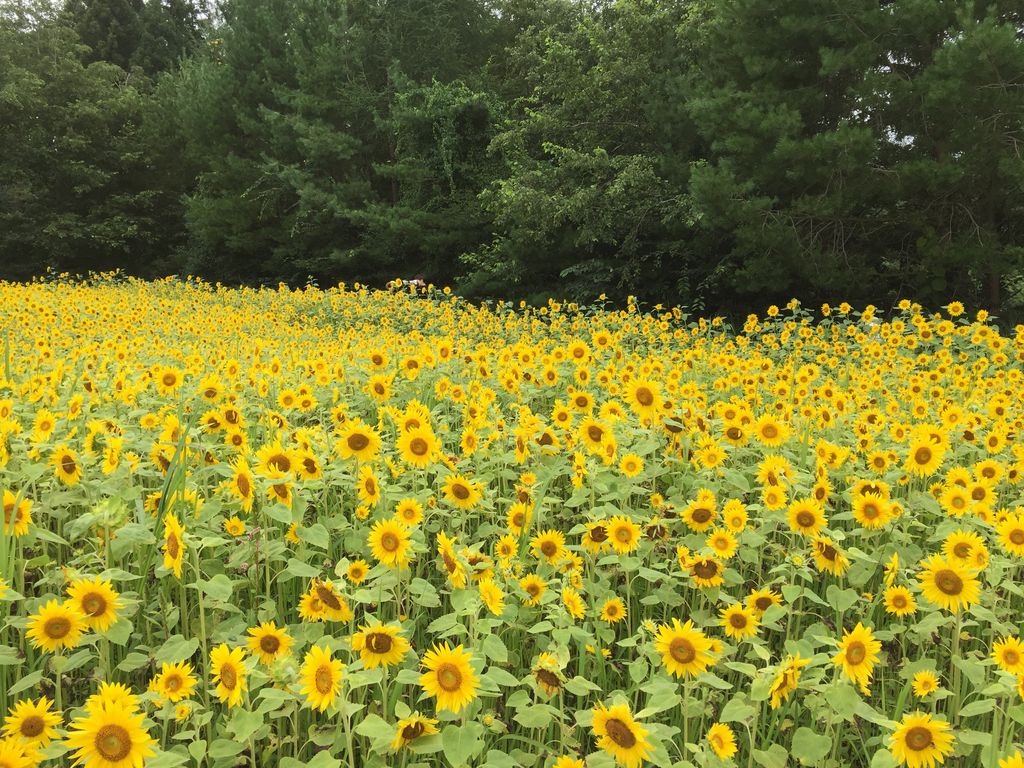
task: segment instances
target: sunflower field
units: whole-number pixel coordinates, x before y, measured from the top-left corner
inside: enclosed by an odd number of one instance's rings
[[[3,493],[0,768],[83,765],[87,768],[299,768],[459,766],[595,768],[762,766],[1024,768],[1020,741],[1024,720],[1024,326],[1004,335],[983,311],[969,318],[957,302],[932,313],[907,300],[883,316],[876,308],[777,306],[737,327],[663,308],[471,305],[440,290],[420,295],[362,288],[230,289],[194,281],[103,278],[0,285],[0,489]]]

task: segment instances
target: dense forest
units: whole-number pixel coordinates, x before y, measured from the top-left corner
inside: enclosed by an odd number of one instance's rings
[[[1023,0],[590,0],[225,0],[67,0],[63,3],[0,0],[0,279],[26,279],[51,271],[77,273],[118,267],[139,275],[191,274],[226,283],[383,282],[419,274],[473,296],[639,299],[705,309],[738,310],[786,298],[888,302],[905,295],[937,305],[954,298],[1014,317],[1024,304],[1024,13]]]

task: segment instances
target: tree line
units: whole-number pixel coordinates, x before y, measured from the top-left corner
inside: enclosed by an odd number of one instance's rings
[[[0,278],[25,280],[49,270],[75,273],[119,267],[140,275],[191,274],[226,283],[362,281],[371,285],[418,274],[471,296],[623,298],[735,311],[796,295],[807,301],[890,302],[903,295],[940,305],[954,298],[1012,316],[1024,303],[1024,4],[1021,0],[585,0],[228,0],[217,6],[198,0],[0,0]]]

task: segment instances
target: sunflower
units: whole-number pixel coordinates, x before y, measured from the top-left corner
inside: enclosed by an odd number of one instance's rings
[[[349,564],[346,573],[346,578],[355,585],[361,584],[366,578],[370,570],[370,566],[365,560],[359,559]]]
[[[368,537],[368,542],[374,557],[377,561],[392,568],[402,569],[406,567],[409,561],[410,543],[410,533],[407,527],[395,519],[374,522]]]
[[[942,552],[949,560],[957,562],[967,567],[981,568],[988,565],[989,553],[982,537],[975,533],[958,530],[947,536],[943,543]]]
[[[275,622],[270,621],[248,629],[248,648],[257,658],[259,662],[267,666],[272,665],[275,661],[288,655],[293,641],[286,628],[278,628]]]
[[[290,477],[295,470],[296,458],[293,451],[282,447],[280,441],[276,441],[272,444],[266,445],[258,449],[256,456],[259,471],[265,475],[279,477]]]
[[[453,649],[445,642],[439,645],[435,644],[432,650],[426,652],[421,663],[426,670],[421,676],[419,682],[427,696],[435,697],[437,709],[450,711],[456,714],[477,698],[478,678],[471,665],[472,655],[460,645]]]
[[[780,666],[769,689],[771,709],[777,709],[797,689],[802,669],[810,663],[810,659],[803,659],[799,653],[794,656],[788,656]]]
[[[541,532],[534,536],[530,543],[536,557],[550,564],[555,564],[560,559],[565,546],[565,538],[563,533],[554,529],[549,529]]]
[[[17,495],[6,489],[3,494],[4,533],[9,536],[14,535],[17,539],[26,534],[32,521],[31,511],[32,503],[29,499],[18,500]]]
[[[624,455],[620,462],[619,468],[623,475],[629,478],[633,478],[639,475],[644,470],[644,463],[642,458],[635,454],[631,453]]]
[[[164,541],[163,546],[164,558],[163,562],[164,568],[174,573],[177,578],[181,578],[182,567],[185,545],[182,537],[184,530],[174,513],[167,512],[164,519]]]
[[[479,484],[470,480],[459,474],[452,474],[445,479],[442,490],[442,494],[447,501],[459,509],[466,510],[471,509],[479,503],[483,495]]]
[[[735,603],[720,610],[721,623],[727,636],[739,640],[757,635],[758,621],[753,611],[739,603]]]
[[[564,682],[561,673],[561,669],[557,658],[551,654],[545,652],[541,652],[536,663],[531,670],[538,687],[548,696],[556,695],[562,688]]]
[[[891,753],[900,765],[905,763],[911,768],[930,768],[937,763],[941,764],[948,755],[952,754],[954,740],[949,724],[944,721],[933,719],[932,715],[919,712],[905,715],[889,740]]]
[[[816,566],[820,572],[828,572],[835,576],[842,576],[849,567],[849,561],[845,554],[840,550],[830,538],[819,536],[814,539],[812,551]]]
[[[586,522],[586,529],[583,535],[581,542],[584,548],[589,552],[594,554],[598,554],[610,547],[608,527],[605,521]]]
[[[571,617],[576,620],[583,620],[587,611],[587,605],[580,593],[572,587],[567,586],[562,589],[561,594],[563,605]]]
[[[878,661],[878,654],[881,649],[881,643],[875,639],[870,628],[858,623],[852,631],[845,631],[839,646],[838,652],[832,661],[834,665],[843,669],[846,675],[858,686],[865,695],[869,695],[869,687],[875,665]]]
[[[171,664],[163,663],[159,674],[155,677],[154,686],[161,696],[165,697],[173,703],[190,697],[195,689],[198,681],[194,675],[191,664],[184,662]]]
[[[379,483],[371,465],[366,464],[360,467],[358,473],[356,487],[358,498],[365,504],[371,507],[376,506],[379,502],[381,498],[381,492]]]
[[[381,438],[375,430],[358,419],[351,419],[342,426],[335,447],[340,456],[345,459],[355,458],[359,461],[369,461],[376,457],[381,447]]]
[[[110,582],[97,577],[90,579],[77,579],[68,586],[67,591],[69,602],[76,606],[83,615],[87,627],[99,633],[104,633],[118,621],[117,612],[122,606],[118,593],[113,588]]]
[[[72,721],[65,745],[74,751],[73,758],[76,765],[81,764],[86,768],[137,768],[155,754],[153,747],[156,743],[144,726],[145,714],[136,712],[122,704],[110,703],[105,706],[87,710],[85,715]]]
[[[852,509],[853,516],[865,529],[874,530],[882,528],[890,522],[894,516],[892,503],[877,494],[867,493],[855,496]]]
[[[345,597],[336,590],[331,580],[322,581],[318,578],[313,578],[309,593],[315,596],[322,607],[322,620],[345,622],[351,621],[353,614]]]
[[[55,475],[63,484],[71,486],[75,485],[83,478],[83,468],[74,451],[62,445],[55,448],[51,458],[54,468]]]
[[[600,702],[593,711],[592,727],[597,746],[613,757],[618,764],[630,768],[636,768],[649,758],[653,749],[652,745],[645,740],[649,730],[642,727],[633,717],[627,705],[621,704],[607,708]]]
[[[702,533],[714,524],[717,513],[717,504],[715,496],[710,490],[702,489],[697,493],[697,498],[690,502],[681,512],[681,516],[685,523],[695,532]]]
[[[494,550],[495,556],[501,561],[507,563],[516,557],[518,553],[518,539],[509,533],[501,536]]]
[[[638,379],[629,383],[624,392],[624,399],[631,409],[641,418],[653,418],[658,412],[661,400],[660,389],[655,381],[648,379]]]
[[[400,457],[408,464],[419,469],[426,469],[437,457],[440,451],[440,443],[429,426],[422,426],[418,428],[403,430],[400,434],[397,441],[397,447]]]
[[[906,470],[912,474],[922,477],[928,477],[939,469],[943,461],[945,451],[941,445],[933,443],[929,438],[917,438],[910,444],[908,454],[904,465]]]
[[[885,589],[884,598],[886,612],[899,617],[913,615],[917,609],[916,601],[910,590],[902,586],[895,585]]]
[[[714,556],[703,556],[692,559],[689,563],[688,569],[696,585],[702,588],[710,588],[722,585],[724,581],[723,575],[725,568]]]
[[[754,434],[761,443],[770,447],[776,447],[783,444],[789,438],[789,429],[787,425],[780,421],[770,414],[763,414],[756,422],[753,426]]]
[[[424,736],[429,736],[439,733],[437,728],[438,720],[424,717],[415,712],[408,717],[400,720],[396,725],[395,734],[390,746],[393,751],[398,751]]]
[[[808,537],[813,537],[818,535],[826,523],[824,511],[816,502],[810,499],[802,499],[791,502],[788,508],[787,518],[790,530]]]
[[[43,695],[36,703],[29,699],[20,700],[11,707],[4,721],[3,732],[7,738],[19,738],[35,747],[45,748],[52,740],[59,737],[56,727],[62,724],[62,715],[51,710],[53,702]]]
[[[624,602],[618,596],[607,600],[603,603],[600,612],[600,620],[613,624],[619,622],[625,619],[627,615],[627,610]]]
[[[759,618],[773,605],[782,605],[783,602],[781,596],[769,588],[751,590],[750,595],[746,598],[745,603]]]
[[[504,610],[505,602],[505,595],[501,588],[494,582],[493,578],[483,578],[478,584],[479,593],[482,602],[493,615],[500,616]]]
[[[524,605],[533,606],[539,605],[541,599],[547,588],[546,582],[536,574],[529,574],[519,580],[519,586],[527,593],[528,597],[523,600]]]
[[[78,645],[81,635],[86,628],[86,618],[71,600],[60,604],[55,600],[50,600],[28,619],[26,634],[33,646],[51,652],[73,648]]]
[[[98,692],[89,696],[83,707],[86,711],[91,712],[109,706],[121,706],[133,712],[138,711],[141,705],[137,696],[124,684],[101,682]]]
[[[411,498],[404,498],[396,505],[394,514],[395,518],[411,528],[417,526],[423,519],[423,505],[415,499]]]
[[[299,670],[299,676],[301,684],[300,692],[304,695],[308,704],[313,708],[323,712],[335,703],[340,692],[342,675],[344,666],[341,661],[333,658],[329,648],[314,644],[306,654]]]
[[[923,670],[916,673],[912,679],[912,688],[914,695],[920,698],[924,698],[939,689],[939,680],[935,673],[929,670]]]
[[[382,665],[386,668],[399,663],[410,650],[410,643],[398,634],[402,628],[389,625],[364,625],[353,636],[351,642],[352,650],[358,652],[365,668],[372,669]]]
[[[993,643],[992,657],[1003,671],[1019,677],[1024,675],[1024,645],[1018,637],[1012,635]]]
[[[569,755],[561,755],[550,768],[585,768],[585,764],[583,760]]]
[[[221,644],[213,649],[210,654],[211,674],[218,698],[223,703],[232,708],[239,705],[247,687],[247,673],[244,665],[245,653],[241,647],[232,649],[226,644]]]
[[[930,602],[950,612],[958,612],[961,607],[966,608],[979,601],[980,584],[974,571],[958,563],[947,560],[936,554],[921,563],[923,572],[918,575],[924,597]]]
[[[619,554],[628,554],[636,549],[640,540],[641,530],[639,525],[627,517],[623,516],[614,516],[607,521],[608,542],[613,549]]]
[[[967,490],[959,485],[953,484],[954,485],[944,486],[939,496],[939,502],[943,510],[949,515],[955,517],[961,516],[967,512],[972,505],[972,501]]]
[[[452,586],[458,589],[466,588],[467,583],[467,575],[465,566],[458,556],[455,547],[457,537],[448,537],[445,532],[441,531],[437,535],[437,542],[438,554],[448,579]]]
[[[706,737],[712,749],[719,758],[727,760],[737,753],[737,747],[734,734],[729,726],[721,723],[715,723],[710,728]]]
[[[729,530],[721,529],[715,529],[710,533],[705,542],[708,548],[712,550],[716,556],[725,560],[732,558],[736,553],[738,545],[736,538]]]
[[[1018,514],[1011,514],[997,524],[996,529],[999,535],[1000,544],[1008,553],[1018,557],[1024,558],[1024,515]]]
[[[246,524],[236,515],[224,520],[223,525],[225,532],[236,538],[243,536],[246,531]]]
[[[1024,755],[1018,750],[1011,755],[1004,759],[1000,759],[998,762],[998,768],[1024,768]]]
[[[673,619],[671,625],[659,625],[654,641],[655,649],[661,656],[664,667],[672,675],[678,677],[688,676],[695,677],[705,671],[716,660],[711,656],[712,642],[690,620],[681,625],[677,619]]]

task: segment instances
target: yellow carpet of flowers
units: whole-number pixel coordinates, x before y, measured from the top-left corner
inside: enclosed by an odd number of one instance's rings
[[[956,302],[933,313],[907,301],[886,314],[871,308],[772,306],[739,328],[666,310],[471,305],[440,291],[420,296],[359,288],[236,290],[185,281],[103,279],[0,285],[0,489],[3,493],[0,768],[83,765],[89,768],[421,766],[762,766],[971,766],[1021,768],[1024,680],[1024,326],[1001,333],[984,313],[971,317]]]

